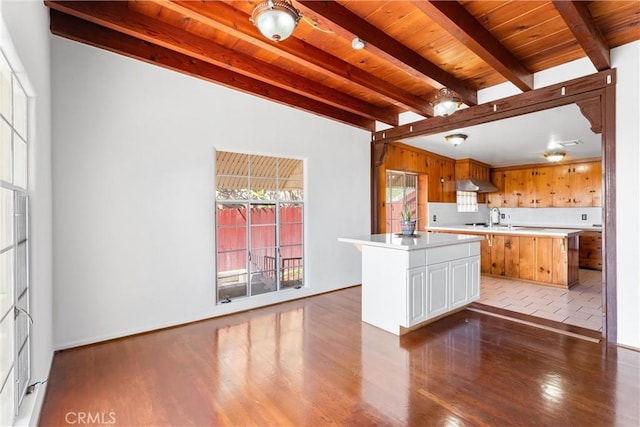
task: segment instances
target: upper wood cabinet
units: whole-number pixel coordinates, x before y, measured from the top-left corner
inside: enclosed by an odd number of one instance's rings
[[[504,196],[505,192],[504,177],[504,172],[501,170],[491,170],[490,175],[490,180],[497,189],[497,192],[492,192],[487,194],[487,203],[490,208],[495,207],[504,207]]]
[[[553,188],[554,180],[553,167],[546,166],[544,167],[538,167],[530,169],[525,169],[526,173],[526,196],[523,201],[523,207],[549,207],[553,206]]]
[[[602,191],[602,174],[600,161],[590,161],[586,162],[549,166],[505,168],[496,169],[491,171],[491,181],[498,188],[498,192],[489,194],[488,199],[489,207],[594,207],[601,206]]]
[[[553,207],[594,207],[601,206],[601,198],[602,176],[601,162],[589,162],[554,166],[554,184]]]
[[[490,181],[491,177],[490,170],[490,165],[478,161],[473,159],[462,159],[455,162],[455,180],[461,180],[468,179],[484,181]],[[478,203],[485,203],[487,200],[487,193],[478,193],[477,197]]]

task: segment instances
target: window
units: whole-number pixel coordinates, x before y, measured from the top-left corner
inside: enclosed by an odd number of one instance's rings
[[[30,333],[29,326],[28,235],[27,158],[27,95],[3,54],[0,51],[0,350],[0,425],[12,425],[26,391],[30,376]]]
[[[468,191],[457,191],[456,194],[457,212],[477,212],[478,210],[477,193]]]
[[[304,209],[303,176],[303,160],[292,159],[219,151],[216,155],[216,237],[217,302],[224,303],[229,302],[235,298],[246,297],[304,286],[303,213]]]
[[[386,221],[386,233],[397,233],[401,232],[401,227],[400,222],[402,219],[401,212],[405,205],[410,209],[412,219],[418,220],[418,175],[409,173],[393,171],[388,170],[386,173],[386,194],[385,199]]]

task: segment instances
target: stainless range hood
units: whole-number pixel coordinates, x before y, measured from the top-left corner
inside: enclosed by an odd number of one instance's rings
[[[497,192],[498,190],[491,182],[487,181],[483,181],[470,179],[464,180],[456,180],[456,191],[465,191],[485,193],[488,192]]]

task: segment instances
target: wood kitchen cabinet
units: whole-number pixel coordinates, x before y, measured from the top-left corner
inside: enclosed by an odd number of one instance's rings
[[[602,174],[600,160],[550,166],[544,165],[525,167],[503,168],[491,170],[491,181],[498,188],[498,192],[489,194],[487,200],[489,207],[597,207],[602,205]]]
[[[579,238],[577,234],[564,237],[546,237],[534,235],[517,234],[513,231],[490,233],[479,231],[464,231],[465,234],[483,235],[485,239],[480,243],[480,270],[482,274],[494,276],[509,277],[554,286],[567,288],[577,283],[579,270],[578,263],[579,256],[578,249]],[[459,231],[451,231],[437,230],[442,232],[462,233]]]
[[[553,207],[584,207],[601,206],[601,198],[602,176],[601,163],[598,161],[563,165],[560,165],[554,168],[554,184]]]
[[[580,237],[579,246],[579,267],[582,268],[602,271],[602,231],[584,231]]]
[[[453,203],[456,201],[455,182],[455,162],[435,155],[429,157],[429,183],[428,202],[448,202]]]
[[[506,170],[503,172],[504,186],[504,196],[503,207],[525,207],[525,200],[527,199],[526,188],[527,188],[528,172],[526,169],[514,169],[512,170]]]
[[[487,204],[489,208],[496,207],[504,207],[504,194],[505,190],[504,183],[504,172],[501,170],[491,170],[490,175],[490,180],[497,189],[496,192],[487,193]]]
[[[523,199],[523,207],[551,207],[553,204],[554,180],[553,167],[548,166],[546,167],[538,167],[524,170],[526,173],[526,182],[525,193],[526,195]]]
[[[490,165],[478,161],[473,159],[460,159],[455,162],[455,181],[468,179],[482,181],[491,181]],[[487,200],[487,193],[477,193],[477,199],[478,203],[485,203]]]

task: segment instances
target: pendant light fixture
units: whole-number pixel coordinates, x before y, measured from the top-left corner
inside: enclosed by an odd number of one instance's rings
[[[564,159],[566,152],[562,151],[554,151],[552,152],[546,152],[545,151],[544,156],[548,161],[553,162],[558,162]]]
[[[444,137],[446,141],[450,143],[455,147],[462,143],[466,140],[468,136],[466,134],[458,133],[457,134],[453,134],[447,135]]]
[[[289,37],[293,32],[301,18],[299,10],[295,8],[289,0],[268,0],[257,5],[253,11],[250,20],[266,38],[277,42],[282,41]]]
[[[460,98],[450,89],[445,87],[440,89],[436,95],[432,103],[433,108],[434,112],[434,116],[448,116],[454,113],[458,108],[462,102]]]

